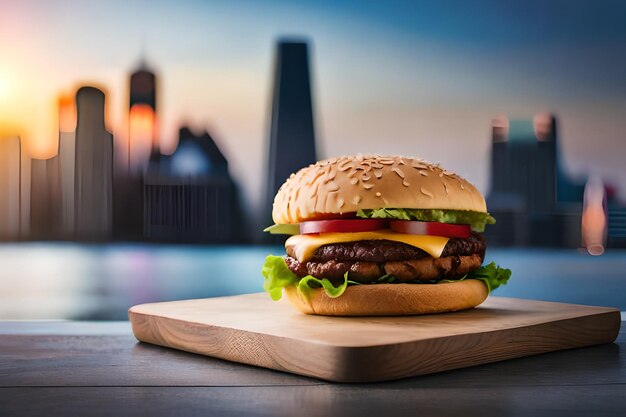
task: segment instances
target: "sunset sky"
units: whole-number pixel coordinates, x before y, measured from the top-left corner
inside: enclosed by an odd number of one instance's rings
[[[99,85],[107,92],[107,124],[116,136],[125,132],[129,73],[137,66],[142,55],[159,76],[159,115],[162,146],[169,152],[175,147],[175,133],[181,123],[210,130],[229,160],[232,173],[241,183],[252,208],[261,202],[268,135],[273,53],[278,37],[308,38],[312,46],[312,80],[320,156],[362,152],[419,155],[462,173],[485,191],[489,190],[488,163],[491,118],[504,114],[514,118],[530,118],[537,113],[550,110],[558,115],[564,168],[575,178],[594,173],[617,185],[626,196],[626,2],[597,2],[584,6],[570,1],[524,1],[516,5],[498,1],[461,2],[279,1],[67,1],[0,0],[0,136],[21,135],[35,157],[52,157],[56,144],[56,104],[60,94],[74,94],[78,85]]]

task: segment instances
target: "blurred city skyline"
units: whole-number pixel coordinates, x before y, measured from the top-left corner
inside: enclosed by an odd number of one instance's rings
[[[335,4],[331,2],[179,2],[112,2],[26,1],[18,3],[0,0],[0,136],[21,135],[34,158],[53,157],[58,137],[56,122],[58,97],[72,95],[78,85],[100,85],[107,94],[106,125],[117,140],[127,135],[128,74],[144,58],[159,77],[159,144],[165,154],[174,150],[179,126],[188,125],[200,131],[207,128],[217,137],[235,178],[242,184],[247,210],[262,210],[272,82],[272,49],[277,38],[284,35],[312,41],[311,67],[317,141],[320,157],[361,152],[416,155],[438,162],[468,178],[487,194],[489,187],[489,160],[491,120],[501,114],[525,119],[544,111],[556,113],[560,119],[561,155],[565,170],[575,179],[597,174],[626,194],[625,142],[626,118],[626,58],[622,50],[626,37],[626,6],[615,1],[592,7],[562,2],[526,2],[520,6],[485,1],[469,11],[461,2],[453,7],[434,2],[381,4],[366,2]]]

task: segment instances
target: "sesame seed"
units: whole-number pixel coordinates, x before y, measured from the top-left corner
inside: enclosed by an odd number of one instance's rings
[[[342,161],[342,162],[338,164],[338,167],[339,171],[343,172],[351,168],[351,161],[347,160],[348,161]]]
[[[421,193],[425,195],[431,197],[429,198],[434,198],[434,195],[430,192],[422,187],[420,187],[420,189]]]
[[[428,173],[426,171],[422,171],[420,170],[419,172],[421,175],[426,177],[427,175],[428,177]]]
[[[405,187],[409,187],[410,185],[407,181],[403,181],[403,183],[402,183]]]
[[[381,178],[383,174],[382,170],[375,170],[374,173],[377,179],[380,179]]]
[[[373,184],[365,183],[367,184],[362,184],[363,188],[367,190],[368,190],[374,187],[374,185]]]
[[[379,197],[382,195],[380,192],[376,192],[376,196]]]
[[[352,185],[356,185],[358,182],[359,181],[358,178],[355,177],[351,179],[350,182]]]
[[[399,169],[400,168],[395,167],[390,168],[401,178],[404,178],[405,176],[403,172]]]
[[[360,203],[361,199],[362,198],[358,195],[355,195],[352,200],[352,203],[356,205],[358,205]]]
[[[419,160],[413,159],[411,162],[411,166],[415,168],[422,169],[426,169],[426,166]]]

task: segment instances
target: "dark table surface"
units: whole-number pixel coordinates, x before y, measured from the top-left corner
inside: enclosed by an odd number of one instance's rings
[[[365,416],[420,415],[505,416],[509,415],[584,416],[626,416],[626,331],[623,326],[616,343],[541,355],[391,382],[364,384],[336,384],[138,343],[134,338],[128,322],[0,322],[0,416],[26,415],[67,416],[81,415],[100,416],[140,415],[153,416],[193,416],[197,415],[242,416]]]

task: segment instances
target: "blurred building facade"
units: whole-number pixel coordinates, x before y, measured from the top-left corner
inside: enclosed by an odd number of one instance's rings
[[[228,162],[210,134],[206,131],[197,135],[184,126],[179,132],[178,146],[172,155],[153,154],[144,181],[144,217],[143,221],[145,238],[151,241],[163,241],[209,243],[225,243],[242,242],[241,229],[242,218],[237,187],[228,170]]]
[[[114,180],[114,235],[116,239],[127,240],[139,240],[143,238],[143,181],[151,156],[159,153],[157,129],[157,77],[142,58],[138,68],[131,73],[129,79],[128,114],[128,129],[125,146],[119,146],[115,149]]]
[[[21,142],[19,137],[0,137],[0,241],[9,240],[16,240],[20,238],[21,222],[21,161],[22,157],[21,150]]]
[[[309,48],[307,42],[284,40],[278,42],[274,64],[274,78],[268,158],[264,214],[264,222],[268,225],[272,225],[271,214],[272,206],[274,197],[280,187],[290,174],[317,161],[313,108],[309,64]],[[265,236],[267,240],[272,236]]]
[[[607,212],[608,218],[608,223],[607,246],[612,247],[626,248],[626,207],[622,204],[620,204],[613,200],[608,201],[608,208]]]
[[[151,155],[159,151],[157,132],[157,81],[156,74],[148,67],[143,59],[139,67],[130,75],[129,100],[129,125],[128,148],[128,164],[130,175],[136,175],[143,174],[148,165]]]
[[[59,160],[58,155],[47,159],[31,159],[30,210],[30,236],[32,239],[43,240],[53,239],[60,235],[61,227],[61,185],[59,175]]]
[[[75,173],[76,117],[77,119],[75,101],[74,97],[66,96],[59,99],[59,126],[58,163],[58,175],[60,184],[59,231],[59,237],[63,239],[73,239],[75,226],[74,217],[75,204],[74,200],[75,178]]]
[[[144,65],[130,75],[128,143],[116,143],[105,125],[105,93],[98,88],[87,86],[81,87],[74,97],[61,96],[59,100],[59,138],[56,156],[46,159],[28,158],[25,166],[19,137],[1,138],[0,148],[0,240],[49,240],[53,239],[86,241],[143,240],[165,242],[224,243],[240,243],[244,241],[238,188],[228,169],[228,161],[207,131],[197,135],[187,128],[180,129],[177,150],[171,155],[162,155],[159,150],[156,123],[156,75]],[[25,210],[22,190],[26,186],[28,193]]]
[[[626,248],[626,203],[619,200],[614,188],[610,185],[605,185],[605,193],[607,218],[607,247]]]
[[[107,240],[112,237],[113,203],[113,135],[106,130],[104,121],[105,95],[101,90],[93,87],[81,87],[76,94],[77,120],[75,150],[75,193],[74,197],[75,209],[75,236],[82,240]]]
[[[565,175],[559,162],[558,129],[556,116],[548,114],[539,114],[532,120],[509,120],[505,118],[495,119],[492,126],[491,179],[491,190],[487,199],[489,210],[497,220],[496,225],[487,228],[486,235],[491,244],[506,246],[538,246],[579,247],[581,243],[581,218],[584,186],[574,183]]]

